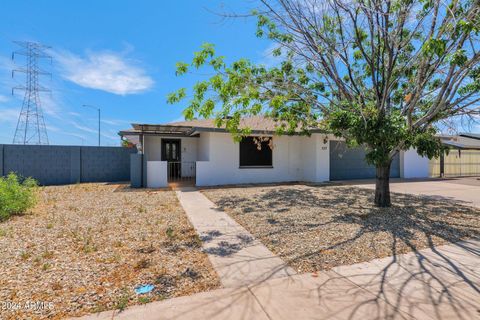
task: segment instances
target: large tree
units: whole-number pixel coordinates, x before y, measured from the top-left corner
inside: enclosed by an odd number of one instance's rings
[[[188,120],[195,117],[216,118],[218,127],[224,125],[237,139],[248,134],[249,128],[239,128],[240,117],[263,114],[278,121],[278,134],[308,134],[312,128],[323,128],[346,140],[351,145],[362,145],[367,149],[366,161],[376,166],[375,205],[390,206],[389,176],[391,161],[399,151],[414,147],[422,156],[438,157],[443,147],[435,136],[439,123],[453,117],[470,116],[479,110],[480,92],[480,1],[448,0],[285,0],[261,1],[262,7],[252,12],[258,22],[257,36],[268,38],[278,45],[272,53],[282,61],[272,68],[255,64],[243,58],[227,65],[223,57],[216,55],[213,44],[205,44],[195,53],[192,63],[177,63],[177,76],[203,67],[213,69],[213,75],[196,84],[184,115]],[[168,101],[173,104],[187,97],[187,90],[183,88],[169,95]]]

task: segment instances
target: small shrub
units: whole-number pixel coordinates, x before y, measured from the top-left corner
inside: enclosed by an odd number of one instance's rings
[[[175,237],[174,230],[173,228],[169,226],[166,230],[165,232],[167,236],[169,239],[173,239]]]
[[[23,251],[20,255],[21,259],[23,260],[27,260],[31,257],[31,253],[27,252],[28,251]]]
[[[274,213],[270,212],[267,215],[267,222],[271,224],[276,224],[278,221],[277,222],[276,217]]]
[[[148,297],[139,297],[138,300],[139,304],[146,304],[150,302],[152,300]]]
[[[82,247],[82,250],[83,252],[88,254],[89,253],[96,252],[98,249],[96,245],[92,242],[91,238],[88,238],[85,242]]]
[[[7,220],[10,216],[15,215],[24,214],[29,209],[35,205],[36,201],[36,192],[38,187],[37,183],[34,179],[30,178],[23,179],[19,177],[14,173],[10,173],[5,177],[0,177],[0,221]]]
[[[148,259],[142,259],[138,261],[137,261],[134,267],[135,270],[138,270],[147,268],[151,265],[151,261]]]
[[[125,290],[123,290],[123,294],[120,296],[116,302],[115,307],[115,309],[119,310],[121,312],[128,306],[129,300],[129,296],[127,291]]]
[[[54,253],[53,251],[49,251],[47,250],[43,252],[42,257],[44,259],[50,259],[54,257]]]
[[[51,286],[54,291],[57,291],[62,289],[62,286],[60,282],[56,281],[57,282],[53,282]]]
[[[108,308],[104,305],[100,303],[97,303],[92,309],[92,313],[97,313],[102,312],[108,310]]]

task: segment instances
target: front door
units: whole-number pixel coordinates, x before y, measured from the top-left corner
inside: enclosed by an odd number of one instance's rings
[[[180,140],[176,139],[162,139],[162,161],[168,161],[168,179],[173,180],[181,177],[181,147]]]

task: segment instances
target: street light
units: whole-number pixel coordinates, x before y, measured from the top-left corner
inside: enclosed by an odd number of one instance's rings
[[[94,109],[98,111],[98,146],[100,146],[100,138],[101,130],[100,123],[101,113],[100,108],[92,105],[85,104],[81,105],[84,107],[88,107]]]

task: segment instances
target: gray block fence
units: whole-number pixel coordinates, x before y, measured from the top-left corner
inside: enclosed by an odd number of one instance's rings
[[[130,155],[137,152],[135,148],[113,147],[55,146],[31,145],[0,145],[0,176],[13,172],[25,177],[33,177],[42,185],[53,185],[68,184],[80,182],[107,182],[130,181]]]

